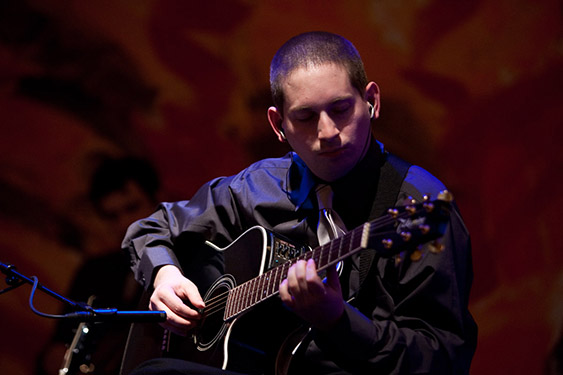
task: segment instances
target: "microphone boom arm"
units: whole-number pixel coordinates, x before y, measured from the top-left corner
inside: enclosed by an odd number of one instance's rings
[[[30,305],[33,311],[41,316],[62,319],[70,319],[83,322],[98,322],[114,320],[123,320],[131,322],[135,322],[166,321],[166,313],[163,311],[151,311],[147,310],[135,311],[120,311],[114,308],[106,309],[95,309],[91,306],[85,303],[77,302],[69,299],[44,286],[38,282],[36,277],[30,278],[18,272],[13,265],[7,264],[0,262],[0,269],[6,276],[6,282],[10,287],[3,289],[0,293],[1,294],[14,289],[26,283],[33,285],[32,293],[30,297]],[[36,289],[38,289],[47,294],[69,305],[76,310],[83,310],[61,315],[51,315],[41,313],[35,310],[32,303],[33,295]]]

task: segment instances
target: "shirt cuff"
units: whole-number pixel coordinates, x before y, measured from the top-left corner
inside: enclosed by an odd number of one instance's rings
[[[136,278],[139,283],[143,286],[146,291],[152,288],[154,278],[157,270],[164,265],[173,265],[182,270],[176,257],[173,252],[166,248],[162,247],[156,247],[154,248],[146,249],[141,257],[137,271]]]

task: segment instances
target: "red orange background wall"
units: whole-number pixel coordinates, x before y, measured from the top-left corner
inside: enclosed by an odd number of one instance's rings
[[[553,0],[396,1],[392,0],[324,1],[269,1],[97,0],[4,1],[0,7],[0,261],[15,264],[21,273],[38,276],[44,285],[65,294],[73,272],[88,254],[97,253],[120,238],[95,217],[85,198],[91,170],[101,155],[144,155],[156,164],[162,180],[162,200],[188,199],[202,183],[215,176],[234,173],[259,158],[284,154],[267,123],[269,61],[279,46],[294,34],[315,29],[339,33],[353,41],[364,59],[369,77],[378,83],[382,92],[382,111],[374,132],[389,150],[428,169],[443,180],[455,194],[473,239],[475,279],[470,307],[481,329],[472,374],[540,374],[553,341],[563,332],[563,248],[560,236],[563,181],[563,66],[562,1]],[[54,322],[33,315],[27,306],[28,286],[0,296],[0,373],[32,374],[34,358],[50,336]],[[36,301],[42,310],[56,312],[61,306],[46,296]]]

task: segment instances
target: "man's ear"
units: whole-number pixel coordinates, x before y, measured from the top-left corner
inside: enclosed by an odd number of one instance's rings
[[[279,141],[283,143],[287,141],[282,127],[283,118],[280,112],[277,107],[271,105],[268,109],[267,115],[269,122]]]
[[[378,85],[375,82],[371,81],[366,86],[364,99],[370,103],[374,106],[374,114],[372,118],[376,119],[379,117],[380,107],[380,93]]]

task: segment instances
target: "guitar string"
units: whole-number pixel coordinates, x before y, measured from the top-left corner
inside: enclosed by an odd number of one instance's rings
[[[318,263],[331,255],[330,251],[322,253],[327,248],[332,248],[337,242],[339,247],[342,247],[342,242],[350,243],[354,236],[354,232],[359,231],[363,231],[363,225],[349,232],[346,236],[340,237],[332,241],[328,244],[319,247],[310,252],[308,252],[301,256],[279,266],[285,269],[287,265],[292,264],[301,259],[317,255]],[[229,295],[251,281],[248,281],[236,287],[211,298],[206,304],[204,312],[207,316],[223,310],[226,306]],[[414,215],[410,212],[404,211],[394,217],[390,215],[383,216],[370,222],[369,235],[397,222],[397,219]],[[275,294],[275,292],[261,299],[257,298],[255,302],[245,306],[240,312],[269,297]],[[252,280],[259,279],[271,273],[275,269],[272,269]],[[250,295],[245,297],[251,297],[253,301],[255,296],[259,291],[254,289]],[[282,271],[282,276],[287,277],[287,271]],[[326,264],[319,268],[321,270],[329,266]],[[414,212],[416,213],[420,212],[420,207]],[[350,250],[345,253],[347,255],[354,250]],[[339,261],[340,255],[334,263]],[[275,277],[276,281],[279,278]],[[271,286],[271,283],[266,286]]]
[[[244,283],[209,300],[212,303],[206,303],[206,307],[204,310],[207,316],[223,310],[223,307],[226,307],[226,303],[228,299],[229,294],[245,285],[247,283]],[[379,219],[382,220],[374,220],[371,224],[379,224],[380,227],[384,227],[395,222],[398,219],[388,216]],[[305,253],[314,256],[313,252],[318,249],[318,257],[319,261],[322,260],[331,255],[330,251],[323,254],[324,246],[319,247],[312,252]],[[349,243],[352,239],[353,235],[352,232],[362,230],[363,226],[361,226],[351,231],[347,236],[339,238],[339,246],[343,246],[341,242],[345,241]],[[250,304],[240,311],[244,311],[244,309],[248,308],[261,301],[257,299],[255,303]],[[258,291],[254,290],[250,296],[253,300]],[[370,234],[375,230],[380,228],[370,226]],[[299,257],[289,262],[290,264],[295,262],[302,257]],[[272,272],[269,270],[266,274],[260,275],[257,279]],[[399,216],[403,217],[411,214],[399,214]],[[287,272],[282,272],[283,277],[287,276]],[[330,243],[332,244],[336,243],[336,240]],[[282,266],[287,265],[288,263],[284,263]],[[381,221],[381,223],[377,223],[375,222]],[[266,296],[268,297],[274,294],[276,293]],[[383,226],[382,223],[386,223]],[[324,265],[325,268],[328,265]],[[271,287],[271,284],[267,285]],[[331,245],[330,247],[335,247]]]
[[[306,253],[304,256],[294,259],[287,263],[285,263],[279,267],[284,268],[280,276],[283,276],[282,280],[287,276],[288,266],[294,263],[301,258],[316,258],[316,263],[319,263],[324,260],[326,256],[330,256],[330,250],[323,255],[323,251],[330,247],[342,247],[342,242],[346,243],[345,248],[352,241],[353,235],[339,238],[331,243],[337,245],[324,245],[316,250],[320,250]],[[222,311],[226,304],[228,297],[230,293],[235,293],[246,284],[244,283],[235,288],[226,292],[225,292],[213,299],[213,303],[209,304],[206,304],[205,312],[209,315]],[[239,313],[261,301],[275,294],[277,290],[271,294],[267,294],[264,298],[259,298],[260,290],[254,289],[250,295],[244,296],[247,300],[256,301],[249,304],[244,304],[244,309],[237,309]],[[266,286],[268,288],[272,286],[272,280],[277,284],[281,282],[280,277],[274,276]],[[271,273],[270,271],[256,278],[257,279],[264,278],[269,279],[263,276]]]
[[[272,285],[272,280],[278,285],[287,276],[288,266],[303,258],[316,258],[316,263],[319,263],[331,255],[329,250],[323,254],[323,250],[329,247],[342,247],[342,243],[345,243],[346,248],[352,241],[353,236],[348,236],[345,238],[339,238],[331,243],[337,245],[324,245],[316,251],[309,252],[298,258],[289,261],[280,266],[283,270],[279,276],[283,276],[282,278],[275,276],[270,278],[263,276],[272,272],[268,272],[252,280],[264,278],[270,280],[265,287],[269,289]],[[235,293],[247,283],[243,283],[235,288],[223,293],[215,298],[214,299],[212,304],[206,304],[206,308],[205,311],[208,316],[224,310],[230,293]],[[255,302],[244,304],[244,308],[238,309],[235,315],[249,308],[276,293],[278,291],[277,287],[275,291],[262,298],[257,295],[261,294],[259,289],[254,289],[250,294],[242,297]]]
[[[231,292],[235,292],[236,289],[239,288],[246,284],[241,284],[241,285],[233,289],[223,293],[213,298],[211,304],[206,304],[206,308],[204,310],[207,316],[214,314],[223,310],[227,303],[228,297]],[[318,260],[317,263],[319,263],[326,260],[327,256],[330,257],[331,253],[326,251],[325,253],[319,252]],[[255,301],[249,304],[244,304],[244,309],[237,309],[239,313],[261,301],[265,298],[260,298]],[[255,290],[249,295],[245,296],[247,300],[250,299],[254,301],[256,294],[260,291]],[[276,293],[266,295],[267,298]],[[329,261],[322,267],[326,268]],[[346,242],[350,242],[350,239],[346,239],[345,243]],[[335,262],[340,261],[338,256]],[[285,277],[286,273],[285,272],[281,274]],[[270,287],[271,283],[267,285]],[[324,268],[320,268],[321,271]]]

